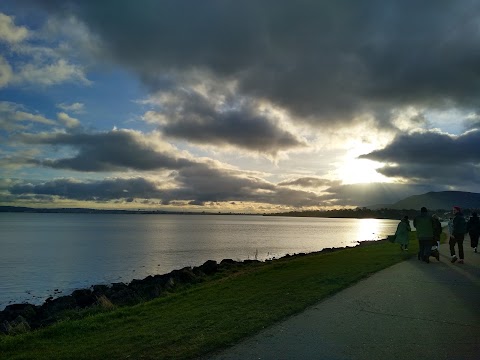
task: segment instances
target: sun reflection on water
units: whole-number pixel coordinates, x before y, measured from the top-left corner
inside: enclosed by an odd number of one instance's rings
[[[380,222],[376,219],[359,219],[358,224],[356,231],[356,235],[355,242],[364,241],[375,240],[379,240],[381,236],[380,233]]]

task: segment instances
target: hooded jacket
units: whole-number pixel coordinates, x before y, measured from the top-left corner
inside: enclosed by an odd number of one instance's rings
[[[431,240],[433,237],[433,223],[432,218],[428,213],[424,213],[422,212],[419,216],[415,217],[413,224],[416,229],[417,233],[417,237],[420,241],[423,240]]]
[[[465,219],[462,212],[457,212],[454,217],[453,220],[453,234],[456,234],[463,235],[467,232],[467,228]]]

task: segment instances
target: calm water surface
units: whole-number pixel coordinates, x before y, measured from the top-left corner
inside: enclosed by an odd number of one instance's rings
[[[108,284],[114,282],[126,282],[155,274],[161,274],[187,266],[198,266],[210,259],[218,261],[227,258],[236,260],[255,259],[263,260],[295,253],[319,251],[324,248],[352,246],[361,241],[381,239],[395,232],[398,220],[302,218],[249,216],[201,215],[145,215],[0,213],[0,311],[11,302],[42,303],[47,297],[68,294],[75,289],[89,287],[94,284]]]

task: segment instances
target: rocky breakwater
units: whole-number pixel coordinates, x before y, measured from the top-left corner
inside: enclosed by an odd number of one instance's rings
[[[247,260],[240,262],[229,259],[225,259],[218,263],[210,259],[202,265],[197,267],[187,267],[179,270],[175,270],[167,274],[150,276],[140,280],[133,280],[129,283],[114,283],[110,285],[94,285],[87,289],[76,290],[69,295],[56,298],[50,297],[40,306],[27,303],[8,305],[0,314],[0,334],[14,335],[50,325],[62,319],[69,318],[69,314],[80,309],[86,309],[95,307],[106,308],[117,306],[133,305],[141,302],[150,300],[166,294],[186,285],[202,282],[212,275],[241,268],[261,261]]]
[[[133,280],[129,283],[114,283],[110,285],[94,285],[87,289],[76,290],[70,295],[56,298],[50,297],[40,306],[25,303],[8,305],[0,314],[0,334],[14,335],[50,325],[60,320],[74,317],[75,311],[97,307],[103,309],[111,308],[118,306],[132,305],[162,296],[184,286],[202,282],[215,275],[228,274],[244,269],[248,266],[254,266],[262,262],[254,260],[235,261],[231,259],[225,259],[218,263],[210,259],[202,265],[197,267],[186,267],[182,269],[173,271],[168,274],[149,276],[141,280]],[[303,253],[291,255],[287,254],[283,258],[268,260],[266,262],[322,253],[334,252],[346,248],[326,248],[320,251],[307,254]],[[362,247],[387,240],[383,239],[379,241],[368,241],[359,243],[356,247]]]

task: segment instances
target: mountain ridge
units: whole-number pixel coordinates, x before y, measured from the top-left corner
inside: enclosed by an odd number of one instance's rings
[[[462,208],[471,209],[480,209],[480,193],[457,191],[444,191],[440,192],[428,192],[424,194],[414,195],[408,197],[391,204],[381,204],[366,206],[367,208],[374,209],[384,208],[399,209],[419,209],[424,206],[431,210],[436,210],[441,209],[446,210],[450,209],[454,206],[458,206]]]

